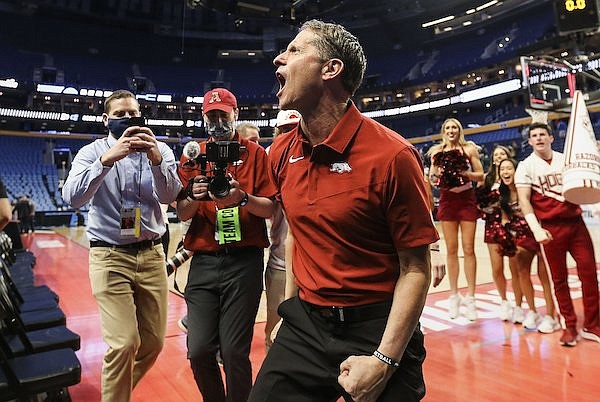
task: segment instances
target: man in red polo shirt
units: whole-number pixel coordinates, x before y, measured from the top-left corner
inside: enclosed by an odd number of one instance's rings
[[[257,377],[248,402],[276,401],[281,402],[334,401],[340,396],[352,401],[418,401],[425,393],[422,369],[425,351],[418,323],[431,278],[429,244],[439,239],[428,206],[422,165],[417,150],[399,135],[360,113],[350,99],[362,81],[366,60],[359,41],[341,26],[313,20],[304,24],[285,51],[275,58],[276,74],[281,86],[278,95],[280,109],[297,109],[302,116],[298,127],[277,139],[270,149],[271,173],[277,186],[292,235],[292,268],[297,289],[286,288],[287,299],[278,307],[283,323]]]
[[[177,213],[182,220],[193,219],[184,240],[184,248],[193,252],[185,294],[188,311],[187,320],[187,334],[188,355],[197,385],[205,402],[219,401],[246,402],[252,383],[252,374],[249,356],[254,324],[262,289],[262,277],[264,265],[264,249],[269,245],[265,220],[272,215],[276,190],[269,178],[267,154],[260,145],[241,138],[234,129],[238,114],[236,98],[229,90],[217,88],[206,92],[202,108],[204,121],[209,140],[199,144],[199,154],[206,157],[206,166],[195,158],[196,163],[183,156],[180,177],[185,188],[178,200]],[[218,158],[214,160],[215,154],[207,153],[207,148],[216,145],[230,151],[238,142],[241,146],[238,159],[234,151],[229,162],[222,151],[217,152]],[[219,348],[226,376],[226,392],[215,356]]]

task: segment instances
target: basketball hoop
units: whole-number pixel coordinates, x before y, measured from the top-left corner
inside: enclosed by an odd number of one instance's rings
[[[531,124],[538,123],[548,124],[548,111],[531,109],[532,108],[526,108],[525,110],[532,118]]]

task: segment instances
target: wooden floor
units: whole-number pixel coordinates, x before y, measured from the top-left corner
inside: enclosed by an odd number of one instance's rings
[[[600,372],[600,344],[583,340],[574,348],[565,348],[558,344],[560,333],[545,335],[525,330],[519,325],[501,322],[498,318],[499,303],[491,279],[488,252],[481,240],[482,227],[478,227],[478,279],[477,298],[479,319],[471,323],[463,317],[453,320],[446,318],[447,280],[437,289],[431,291],[421,321],[426,333],[427,358],[424,367],[427,386],[425,401],[445,402],[460,401],[562,401],[577,402],[600,400],[600,387],[597,382]],[[82,228],[63,229],[39,231],[32,235],[23,235],[23,244],[37,256],[35,271],[37,283],[50,285],[60,296],[60,306],[66,313],[68,327],[82,336],[81,349],[77,354],[82,364],[82,382],[69,390],[74,402],[98,401],[100,397],[100,372],[105,346],[101,338],[98,309],[90,291],[87,262],[88,251]],[[178,329],[177,320],[186,312],[185,302],[179,295],[169,293],[169,320],[164,350],[155,365],[134,391],[134,401],[201,401],[186,356],[186,336]],[[251,357],[255,375],[264,357],[264,311],[257,318]],[[581,291],[573,269],[572,292],[578,310],[581,316]],[[593,223],[590,227],[598,261],[600,225]],[[180,238],[179,225],[174,223],[171,227],[172,238],[171,251]],[[536,295],[543,306],[541,288],[536,285]]]

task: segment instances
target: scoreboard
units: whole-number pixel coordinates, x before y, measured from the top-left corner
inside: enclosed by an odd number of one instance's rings
[[[574,32],[587,31],[596,31],[600,26],[600,18],[598,12],[598,0],[554,0],[554,6],[557,25],[559,33],[563,35]]]

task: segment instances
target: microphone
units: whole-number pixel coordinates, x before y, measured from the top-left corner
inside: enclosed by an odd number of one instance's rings
[[[192,140],[187,143],[186,144],[183,149],[183,154],[189,159],[195,159],[200,153],[200,146],[199,146],[198,142]]]
[[[198,142],[192,140],[187,143],[186,144],[183,149],[183,153],[188,159],[188,161],[184,162],[183,166],[192,166],[196,165],[196,159],[200,154],[200,147],[198,143]]]

